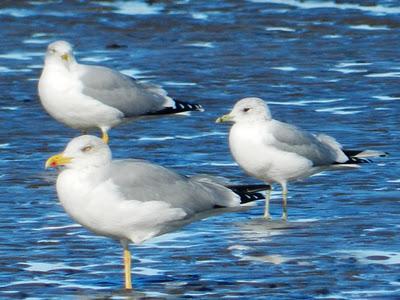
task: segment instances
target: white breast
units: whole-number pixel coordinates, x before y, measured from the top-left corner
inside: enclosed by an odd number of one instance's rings
[[[176,208],[171,208],[169,204],[159,201],[150,201],[144,202],[133,199],[127,199],[119,192],[118,188],[110,178],[102,177],[102,172],[87,173],[76,170],[64,170],[59,176],[57,180],[57,192],[61,203],[65,210],[75,221],[97,234],[120,240],[123,239],[129,240],[135,243],[140,243],[148,239],[163,233],[167,224],[183,219],[187,215],[182,209]]]
[[[268,133],[268,121],[262,124],[247,123],[238,123],[233,125],[230,132],[229,139],[230,148],[233,156],[236,161],[246,173],[259,179],[269,183],[277,182],[280,183],[303,177],[304,174],[311,168],[312,164],[309,160],[294,153],[281,150],[274,146],[274,137]]]
[[[98,101],[81,93],[82,87],[74,72],[69,72],[67,69],[56,66],[50,65],[45,67],[39,81],[38,89],[41,102],[43,106],[50,115],[58,121],[76,129],[88,129],[98,127],[112,127],[122,121],[123,114],[118,110],[112,107],[105,105]]]

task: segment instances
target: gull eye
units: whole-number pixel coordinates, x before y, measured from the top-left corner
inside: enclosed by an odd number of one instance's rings
[[[243,112],[247,112],[251,109],[249,108],[245,108],[244,107]]]
[[[87,146],[86,146],[81,149],[81,151],[85,153],[91,151],[93,148],[93,146],[89,146],[91,145]]]

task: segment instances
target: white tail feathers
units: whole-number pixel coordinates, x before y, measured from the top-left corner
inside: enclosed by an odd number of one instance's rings
[[[336,161],[340,163],[343,163],[347,161],[349,159],[348,158],[342,150],[342,145],[338,142],[332,137],[325,134],[319,134],[315,136],[317,137],[316,138],[322,143],[329,146],[336,155]]]

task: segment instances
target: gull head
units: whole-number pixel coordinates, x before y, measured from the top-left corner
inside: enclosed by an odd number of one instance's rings
[[[216,121],[217,123],[226,122],[234,122],[232,123],[241,122],[252,122],[262,120],[267,121],[272,119],[270,111],[266,102],[259,98],[253,97],[247,97],[249,98],[244,98],[238,101],[234,106],[230,113],[219,117]]]
[[[61,63],[67,67],[68,69],[71,64],[75,63],[75,59],[73,53],[73,48],[71,44],[65,41],[60,40],[52,43],[48,45],[46,55],[45,62],[48,63],[52,62]]]
[[[104,143],[101,138],[89,135],[82,135],[71,140],[67,145],[64,151],[49,158],[46,162],[45,167],[48,168],[50,167],[55,168],[61,166],[63,166],[68,169],[82,169],[102,167],[108,165],[111,161],[111,151],[107,144]]]

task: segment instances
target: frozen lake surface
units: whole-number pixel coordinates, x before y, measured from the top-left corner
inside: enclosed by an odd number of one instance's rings
[[[141,298],[264,299],[398,299],[400,292],[400,174],[399,170],[400,118],[400,7],[398,1],[383,0],[365,1],[360,5],[350,0],[336,1],[264,0],[242,1],[184,1],[93,1],[89,4],[72,1],[5,1],[0,4],[0,30],[2,39],[0,49],[0,298],[113,298],[118,299]],[[44,162],[51,155],[61,151],[67,142],[80,133],[54,121],[42,109],[37,96],[37,85],[47,44],[61,38],[75,44],[77,59],[82,62],[100,64],[120,70],[139,79],[162,85],[174,98],[202,104],[207,111],[187,117],[171,117],[127,124],[111,130],[111,146],[115,158],[133,157],[150,160],[189,175],[203,173],[225,176],[235,182],[259,183],[241,172],[230,156],[227,143],[228,127],[215,124],[215,118],[228,111],[238,99],[248,96],[258,96],[268,101],[274,117],[316,132],[324,132],[335,137],[348,148],[368,148],[386,151],[392,155],[355,171],[326,173],[289,185],[289,221],[284,223],[279,220],[281,213],[280,188],[274,190],[271,209],[274,220],[267,222],[261,219],[264,202],[259,202],[247,212],[225,214],[194,223],[180,231],[160,237],[140,246],[132,246],[134,292],[125,292],[122,288],[122,249],[118,243],[92,234],[72,221],[57,202],[54,184],[56,172],[44,170]]]

